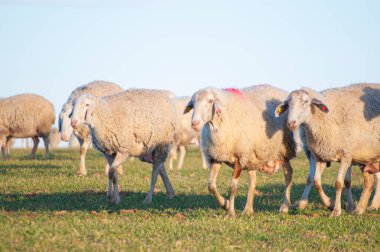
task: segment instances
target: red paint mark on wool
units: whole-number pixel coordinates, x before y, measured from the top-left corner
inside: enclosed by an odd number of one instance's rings
[[[222,89],[225,91],[241,97],[242,97],[243,99],[244,95],[239,89],[233,88],[224,88],[226,89]]]

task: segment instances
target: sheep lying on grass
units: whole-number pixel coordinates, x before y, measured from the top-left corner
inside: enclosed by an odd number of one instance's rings
[[[73,130],[70,117],[72,113],[73,109],[73,103],[75,99],[84,94],[90,94],[98,97],[103,96],[109,95],[125,91],[121,87],[111,82],[101,81],[94,81],[79,87],[74,90],[70,95],[66,103],[63,105],[61,113],[59,115],[59,132],[61,133],[61,137],[62,141],[68,142],[72,134],[74,133],[79,142],[80,146],[80,162],[78,175],[83,176],[87,174],[87,170],[85,164],[87,150],[91,142],[89,128],[85,125],[80,125],[77,129]],[[122,169],[120,166],[120,172]]]
[[[286,126],[286,120],[278,119],[273,116],[275,108],[288,93],[269,85],[260,85],[240,90],[233,89],[223,90],[212,88],[201,89],[195,93],[185,110],[185,114],[194,108],[192,119],[192,127],[198,131],[202,130],[202,149],[207,160],[211,166],[208,187],[223,208],[227,210],[230,216],[235,216],[234,201],[239,177],[242,169],[248,169],[249,183],[247,201],[244,212],[248,214],[253,214],[253,201],[256,183],[256,170],[267,173],[273,173],[277,171],[282,163],[284,171],[286,187],[285,195],[279,212],[287,212],[291,205],[290,200],[291,183],[293,170],[289,160],[296,156],[296,146],[290,131]],[[226,200],[219,193],[216,186],[216,180],[222,162],[234,168],[232,179],[230,185],[230,201]]]
[[[178,120],[178,126],[174,137],[173,146],[169,155],[169,169],[173,171],[173,161],[176,156],[178,147],[180,150],[180,155],[178,163],[178,169],[182,169],[184,160],[186,153],[186,146],[192,143],[197,140],[200,145],[201,140],[199,132],[198,132],[191,128],[191,114],[182,114],[191,97],[175,97],[175,103],[177,112]],[[202,159],[202,166],[205,170],[207,168],[207,164],[201,151]]]
[[[3,148],[3,158],[10,158],[10,142],[14,138],[32,138],[34,143],[30,156],[31,160],[35,158],[35,154],[39,143],[39,137],[42,137],[45,145],[45,152],[47,159],[49,156],[49,136],[51,128],[55,121],[54,106],[48,100],[41,96],[33,94],[21,94],[5,98],[0,100],[0,144]]]
[[[109,164],[110,168],[108,174],[109,180],[107,197],[109,202],[117,204],[120,202],[120,198],[118,188],[118,175],[115,169],[129,156],[138,157],[142,161],[152,163],[153,168],[150,189],[144,202],[151,203],[154,189],[159,173],[163,181],[167,192],[170,197],[174,196],[174,191],[165,170],[164,163],[168,155],[173,139],[177,123],[174,101],[164,92],[156,90],[133,89],[121,93],[104,97],[96,97],[92,95],[82,95],[74,102],[74,106],[72,118],[72,125],[74,129],[78,128],[81,124],[85,123],[90,129],[93,146],[98,150],[103,153]]]
[[[324,90],[321,94],[310,89],[302,89],[291,92],[285,102],[277,107],[277,114],[282,114],[284,111],[289,110],[288,119],[288,126],[292,131],[301,125],[305,127],[307,135],[307,146],[316,158],[316,166],[315,177],[320,178],[325,165],[319,165],[325,162],[334,161],[341,162],[337,178],[335,183],[336,193],[336,198],[335,203],[330,203],[333,208],[332,216],[339,216],[341,213],[341,196],[343,183],[349,183],[350,170],[352,164],[368,164],[380,162],[380,84],[356,84],[347,87]],[[368,202],[369,198],[368,190],[373,186],[373,176],[369,176],[368,172],[364,170],[365,186],[361,198],[356,209],[357,213],[363,213]],[[351,200],[352,194],[349,194],[349,200]]]

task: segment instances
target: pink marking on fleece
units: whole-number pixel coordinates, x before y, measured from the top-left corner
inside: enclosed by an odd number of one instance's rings
[[[224,88],[226,89],[222,89],[225,91],[241,97],[242,99],[244,96],[244,95],[239,89],[233,88]]]

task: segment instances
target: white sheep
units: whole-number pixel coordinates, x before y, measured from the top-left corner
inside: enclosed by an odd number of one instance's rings
[[[173,139],[177,123],[175,107],[173,99],[168,96],[166,92],[156,90],[132,89],[121,93],[104,97],[96,97],[92,95],[82,95],[74,102],[74,106],[72,118],[72,125],[75,129],[83,123],[89,126],[93,145],[97,149],[102,152],[109,164],[110,168],[108,173],[109,181],[107,194],[109,202],[118,204],[120,200],[118,188],[118,175],[116,169],[128,156],[139,157],[140,160],[151,163],[153,167],[150,189],[144,202],[151,203],[154,189],[159,173],[163,181],[167,192],[170,197],[174,196],[174,191],[165,170],[164,163],[168,155]]]
[[[186,153],[186,146],[192,144],[196,141],[198,141],[199,146],[201,141],[200,133],[191,128],[191,114],[182,114],[187,105],[190,100],[190,97],[177,97],[175,99],[176,111],[177,109],[178,126],[174,137],[173,146],[169,155],[169,169],[173,171],[173,161],[177,155],[177,149],[180,148],[180,155],[178,163],[178,169],[182,169],[184,160]],[[205,170],[207,168],[207,164],[203,155],[201,151],[202,161],[202,166]]]
[[[276,107],[286,97],[287,92],[268,85],[259,85],[241,90],[233,89],[224,90],[213,88],[201,89],[194,94],[185,111],[186,113],[193,109],[192,122],[192,127],[198,131],[202,130],[202,150],[211,167],[208,188],[213,193],[221,207],[227,210],[230,216],[235,216],[234,199],[236,194],[238,179],[242,169],[247,169],[249,177],[249,187],[246,206],[244,210],[245,214],[253,214],[253,201],[256,183],[256,170],[267,173],[277,172],[281,163],[284,169],[286,189],[280,212],[287,212],[291,206],[290,197],[292,174],[292,167],[289,160],[296,156],[296,145],[290,132],[287,128],[285,120],[274,118],[273,113]],[[216,180],[222,162],[234,168],[232,179],[230,185],[230,201],[226,200],[219,193],[216,186]]]
[[[34,143],[30,156],[31,160],[35,158],[35,154],[38,147],[39,137],[42,137],[44,142],[46,157],[49,158],[49,145],[48,145],[51,128],[55,121],[54,106],[48,100],[41,96],[33,94],[21,94],[5,98],[0,100],[0,144],[3,148],[3,152],[4,158],[9,158],[10,144],[13,138],[32,138]]]
[[[343,183],[349,183],[350,170],[352,164],[368,164],[380,162],[380,84],[355,84],[348,87],[329,89],[319,93],[310,89],[302,89],[291,92],[285,102],[279,105],[276,110],[276,114],[279,115],[285,111],[289,110],[288,119],[288,126],[292,131],[301,125],[306,129],[307,141],[307,146],[316,158],[316,165],[315,176],[319,181],[324,167],[323,163],[333,161],[340,162],[340,166],[335,184],[336,192],[336,198],[333,206],[332,216],[337,216],[341,215],[341,198]],[[365,183],[362,195],[355,212],[363,213],[368,202],[370,193],[368,194],[369,189],[373,184],[373,176],[369,176],[368,172],[364,172]],[[349,201],[351,201],[352,194],[348,194]]]
[[[90,94],[98,97],[105,96],[117,93],[124,91],[121,87],[114,83],[105,81],[94,81],[79,87],[74,90],[70,95],[66,103],[63,105],[62,110],[59,115],[59,132],[60,132],[62,141],[68,142],[74,132],[75,137],[78,139],[80,147],[80,162],[78,175],[83,176],[87,174],[85,162],[87,150],[91,142],[90,136],[89,129],[86,125],[82,125],[75,130],[74,131],[71,125],[71,116],[73,108],[73,103],[75,99],[84,94]],[[122,169],[120,166],[120,172]]]

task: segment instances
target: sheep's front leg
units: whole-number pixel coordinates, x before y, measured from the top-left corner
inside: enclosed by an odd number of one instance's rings
[[[30,159],[34,159],[35,157],[36,152],[38,147],[39,141],[39,140],[38,136],[33,136],[35,137],[32,137],[33,142],[33,146],[32,151],[30,155]]]
[[[47,136],[43,137],[44,144],[45,150],[45,155],[46,159],[49,159],[50,158],[49,149],[49,136],[45,137]]]
[[[376,190],[371,203],[370,208],[369,206],[368,210],[376,210],[380,208],[380,172],[378,172],[372,175],[376,178]]]
[[[352,212],[355,210],[355,205],[352,193],[351,186],[351,177],[352,165],[351,165],[348,170],[345,177],[344,183],[347,190],[348,205],[347,210],[347,211]]]
[[[248,215],[252,215],[254,212],[254,197],[256,190],[255,191],[256,185],[256,180],[257,182],[256,175],[256,171],[254,170],[248,170],[249,185],[247,199],[246,205],[244,211],[245,214]]]
[[[351,158],[349,157],[344,157],[346,158],[342,158],[340,165],[340,166],[335,184],[336,194],[335,202],[333,212],[332,210],[331,216],[336,217],[340,216],[341,214],[341,198],[344,181],[346,174],[351,164]]]
[[[324,191],[322,186],[321,177],[326,166],[326,163],[324,162],[317,161],[316,164],[316,169],[314,179],[314,185],[319,195],[324,206],[328,207],[331,211],[334,207],[334,202],[331,201],[330,197],[327,196]]]
[[[316,165],[315,156],[313,155],[311,155],[309,161],[309,173],[307,179],[306,185],[300,200],[297,203],[297,208],[300,209],[304,209],[307,207],[309,194],[312,187],[315,175]]]
[[[215,196],[220,206],[226,210],[230,209],[229,208],[229,201],[224,198],[225,197],[221,196],[217,189],[216,182],[217,177],[221,166],[221,163],[217,162],[212,162],[214,163],[211,163],[210,171],[210,175],[208,183],[208,188],[211,193]]]
[[[180,155],[178,165],[178,169],[182,169],[184,161],[186,154],[187,150],[186,152],[186,147],[181,145],[179,148],[180,150]]]
[[[89,146],[90,140],[89,138],[82,139],[78,137],[78,139],[80,146],[80,164],[79,169],[78,176],[83,176],[87,175],[86,164],[85,166],[86,156],[87,150]],[[108,171],[107,172],[108,174]]]
[[[369,171],[363,171],[364,184],[362,193],[356,209],[355,212],[355,213],[359,214],[363,214],[365,211],[370,197],[372,192],[374,181],[374,176],[373,176],[367,172]]]
[[[118,176],[117,169],[124,160],[126,159],[127,155],[119,153],[118,153],[113,157],[107,157],[107,161],[109,162],[110,168],[108,172],[109,181],[108,186],[107,198],[110,203],[118,204],[120,203],[120,199],[118,187]]]
[[[228,213],[230,217],[234,217],[235,215],[234,203],[237,189],[238,185],[238,181],[241,174],[242,168],[240,164],[238,159],[236,159],[234,166],[232,177],[229,188],[230,190],[230,204],[228,209]]]
[[[0,137],[0,143],[2,155],[4,159],[7,159],[7,150],[6,152],[7,144],[7,138],[5,137]]]
[[[288,212],[290,207],[291,207],[291,200],[290,196],[291,192],[292,179],[293,169],[289,161],[290,160],[286,160],[283,165],[284,174],[285,180],[285,195],[283,199],[282,204],[280,208],[280,212],[282,213],[286,213]]]

